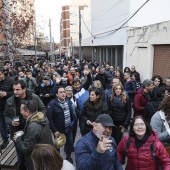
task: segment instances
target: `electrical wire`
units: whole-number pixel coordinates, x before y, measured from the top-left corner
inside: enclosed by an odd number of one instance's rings
[[[93,20],[98,18],[109,12],[113,9],[119,5],[124,1],[126,0],[120,0],[120,1],[116,3],[107,11],[93,19]]]
[[[93,37],[94,37],[92,33],[87,26],[81,14],[81,18],[86,28],[91,35]]]
[[[123,28],[123,26],[133,18],[140,10],[142,8],[150,1],[149,0],[145,1],[145,3],[141,6],[140,6],[136,12],[125,22],[119,27],[116,29],[108,31],[94,35],[95,39],[100,38],[101,38],[101,37],[97,37],[97,36],[105,34],[106,34],[108,35],[101,36],[103,37],[112,35],[113,34],[122,28]],[[106,33],[110,33],[108,34]]]
[[[99,13],[108,9],[114,5],[116,4],[111,4],[113,5],[110,5],[104,9],[101,10],[96,12],[93,12],[92,15],[95,14]]]
[[[110,28],[115,26],[123,22],[124,21],[125,21],[129,18],[125,18],[127,19],[124,19],[118,22],[113,25],[106,27],[102,27],[100,28],[92,26],[93,28],[100,29]]]
[[[137,10],[133,10],[133,11],[119,15],[111,18],[98,19],[94,19],[90,20],[89,21],[96,20],[109,20],[121,17],[122,16],[132,13],[133,12]],[[88,22],[88,21],[87,21],[87,22]]]

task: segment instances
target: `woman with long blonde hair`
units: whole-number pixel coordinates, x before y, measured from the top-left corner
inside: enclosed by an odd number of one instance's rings
[[[114,128],[113,131],[112,135],[114,138],[117,144],[119,143],[125,130],[128,126],[130,122],[131,112],[131,102],[128,96],[124,92],[124,91],[123,87],[121,83],[117,83],[112,89],[112,93],[110,99],[108,103],[109,112],[111,117],[112,117],[114,123],[117,128]]]

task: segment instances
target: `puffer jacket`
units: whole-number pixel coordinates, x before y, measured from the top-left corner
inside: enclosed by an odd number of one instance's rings
[[[158,139],[158,138],[155,132],[153,130],[153,133],[151,134],[143,145],[143,146],[137,149],[135,144],[135,140],[132,136],[131,138],[130,136],[131,142],[128,149],[127,156],[128,159],[127,164],[125,170],[159,170],[159,164],[163,169],[164,170],[169,170],[170,168],[170,158],[163,145]],[[122,164],[123,164],[125,155],[124,156],[126,149],[126,142],[129,136],[125,136],[121,141],[118,146],[117,149],[119,159]],[[154,150],[155,156],[157,157],[157,161],[152,158],[151,149],[150,147],[153,142],[154,144]]]
[[[35,144],[41,143],[42,144],[48,144],[53,145],[53,143],[50,128],[48,123],[48,119],[46,118],[42,112],[37,112],[33,114],[27,119],[26,124],[24,131],[24,135],[16,139],[16,145],[19,150],[24,154],[25,160],[25,164],[28,169],[32,169],[33,165],[31,159],[31,153]]]
[[[86,133],[90,132],[93,127],[94,126],[88,125],[87,126],[86,121],[89,120],[92,122],[95,122],[96,119],[99,115],[104,114],[109,114],[108,108],[106,103],[102,101],[102,98],[98,103],[93,105],[93,108],[91,108],[87,106],[85,108],[85,105],[81,113],[82,122],[83,121],[85,125],[84,128],[84,134],[82,135],[88,134]],[[95,105],[99,105],[98,106],[98,107],[95,108]],[[86,102],[90,102],[88,101],[90,100],[86,101]],[[100,108],[99,106],[100,105]]]
[[[126,128],[128,125],[129,124],[132,110],[131,109],[131,102],[128,96],[126,98],[127,103],[124,102],[123,99],[117,103],[116,104],[112,98],[112,101],[109,100],[108,103],[109,111],[111,118],[112,116],[113,122],[123,122],[122,126]]]
[[[148,101],[148,99],[145,93],[144,92],[143,88],[140,88],[136,93],[135,97],[134,98],[134,116],[139,115],[143,116],[144,110],[146,105]]]

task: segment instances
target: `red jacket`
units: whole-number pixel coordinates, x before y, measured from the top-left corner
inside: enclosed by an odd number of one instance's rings
[[[170,170],[170,158],[163,145],[158,139],[158,138],[155,132],[153,132],[153,134],[149,136],[146,142],[145,142],[143,146],[138,149],[136,148],[135,143],[135,139],[132,137],[130,137],[131,141],[130,145],[128,149],[127,156],[128,159],[127,164],[125,170],[159,170],[159,166],[156,161],[152,158],[150,146],[153,142],[154,144],[154,152],[157,158],[157,160],[163,169],[164,170]],[[126,150],[126,142],[129,136],[125,136],[121,141],[118,146],[117,149],[119,159],[122,164],[124,159],[124,154]]]
[[[144,92],[143,88],[140,88],[136,93],[135,97],[134,98],[134,116],[139,115],[143,116],[144,110],[145,107],[148,101],[146,94]]]
[[[69,81],[69,85],[73,85],[73,75],[70,73],[68,73],[67,76]],[[74,78],[77,74],[75,71]]]

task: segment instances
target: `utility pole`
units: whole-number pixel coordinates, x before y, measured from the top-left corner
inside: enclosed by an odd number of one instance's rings
[[[81,11],[79,6],[79,59],[82,59],[82,55],[81,42],[82,38],[81,29]]]
[[[35,41],[34,39],[35,43],[34,41],[35,49],[35,60],[37,63],[37,38],[36,25],[36,18],[35,21]]]
[[[53,46],[55,46],[54,41],[54,36],[52,39],[52,47],[53,53],[55,51],[55,47]],[[53,56],[53,60],[55,56],[54,55],[54,54],[52,54]]]
[[[52,41],[51,28],[51,19],[49,19],[49,24],[50,38],[50,61],[54,60],[53,59],[53,55],[52,46]]]
[[[7,17],[6,18],[6,38],[7,52],[9,59],[10,57],[10,62],[11,62],[13,66],[13,61],[14,57],[12,52],[13,44],[11,40],[13,35],[12,36],[12,32],[10,22],[10,13],[8,7],[9,5],[10,7],[9,2],[10,2],[9,0],[5,0],[4,3],[4,7],[5,13]]]

